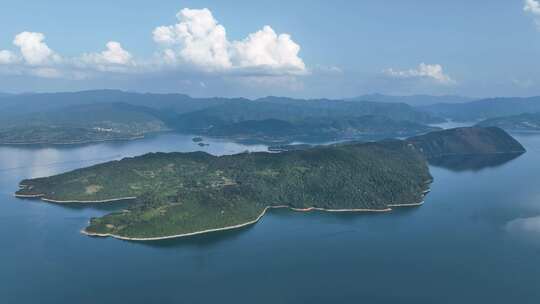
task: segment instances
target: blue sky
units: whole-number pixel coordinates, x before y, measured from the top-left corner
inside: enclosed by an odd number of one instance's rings
[[[182,92],[197,96],[248,96],[280,95],[300,97],[346,97],[376,92],[390,94],[455,94],[481,97],[540,95],[540,7],[536,0],[446,1],[287,1],[122,1],[4,1],[0,14],[0,91],[14,92],[29,91],[60,91],[105,88],[159,92]],[[162,26],[160,35],[154,31]],[[202,27],[202,33],[193,32]]]

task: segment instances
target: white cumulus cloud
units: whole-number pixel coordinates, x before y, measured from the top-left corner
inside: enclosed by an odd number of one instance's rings
[[[45,35],[41,33],[31,32],[23,32],[18,34],[13,41],[13,44],[19,48],[23,58],[27,64],[32,65],[45,65],[54,63],[60,61],[60,56],[50,49],[44,41],[45,39]]]
[[[259,83],[253,79],[257,77],[265,78],[259,82],[266,83],[285,83],[284,79],[289,79],[309,72],[299,54],[301,47],[287,33],[276,33],[273,28],[267,25],[243,39],[234,41],[228,39],[225,27],[216,20],[209,9],[194,9],[184,8],[177,13],[175,24],[156,27],[153,31],[153,39],[159,47],[154,58],[137,59],[117,41],[108,41],[104,50],[97,52],[87,52],[77,56],[67,57],[61,56],[47,45],[45,35],[39,32],[25,31],[16,35],[13,40],[14,48],[10,50],[0,50],[0,73],[8,75],[27,75],[48,78],[85,79],[98,77],[104,73],[145,73],[178,72],[198,74],[202,72],[207,76],[218,76],[247,79],[251,79],[249,83]]]
[[[391,77],[398,78],[421,78],[430,79],[442,84],[452,84],[456,82],[449,76],[443,72],[443,67],[439,64],[430,64],[420,63],[418,67],[414,69],[403,70],[399,70],[390,68],[383,70],[383,73]]]
[[[124,66],[136,65],[130,52],[126,51],[119,42],[111,41],[106,44],[106,50],[99,53],[84,54],[81,59],[83,63],[104,71],[118,69]]]
[[[113,41],[106,43],[107,49],[100,54],[98,58],[102,59],[105,63],[118,64],[123,65],[131,63],[132,59],[132,55],[127,51],[123,49],[120,43]]]
[[[245,40],[233,42],[233,50],[232,54],[233,60],[239,67],[266,67],[291,71],[304,71],[306,67],[303,61],[298,55],[300,50],[300,46],[294,42],[288,34],[283,34],[277,35],[273,29],[269,26],[264,26],[262,30],[251,34]]]
[[[523,10],[527,13],[529,13],[535,16],[535,20],[534,20],[539,31],[540,29],[540,2],[537,0],[525,0]]]
[[[529,12],[536,15],[540,15],[540,2],[536,0],[525,0],[525,3],[523,9],[525,12]]]
[[[5,50],[0,50],[0,64],[10,64],[14,63],[18,61],[18,59],[11,51]]]
[[[253,33],[243,40],[239,41],[228,41],[226,30],[213,16],[211,11],[207,9],[181,9],[177,16],[178,24],[158,27],[153,31],[153,40],[165,48],[163,52],[164,58],[167,62],[182,61],[210,71],[222,70],[248,69],[253,68],[269,70],[275,73],[293,74],[305,72],[306,68],[304,62],[299,56],[300,46],[292,40],[291,36],[287,34],[278,34],[269,26],[264,26],[262,30]]]
[[[208,69],[222,69],[231,67],[229,55],[229,42],[227,41],[225,28],[215,20],[210,10],[206,9],[192,9],[184,8],[176,16],[180,23],[174,25],[157,27],[153,32],[154,41],[167,47],[177,47],[176,52],[170,48],[165,49],[167,60],[174,60],[177,56],[184,61]]]

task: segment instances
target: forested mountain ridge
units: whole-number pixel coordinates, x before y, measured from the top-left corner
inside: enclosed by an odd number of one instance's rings
[[[107,103],[125,103],[137,106],[142,106],[155,109],[164,109],[178,113],[188,112],[202,109],[217,104],[236,99],[218,98],[192,98],[187,95],[181,94],[164,94],[127,92],[118,90],[88,90],[90,91],[47,93],[41,93],[21,94],[8,96],[0,100],[0,111],[11,114],[30,113],[59,110],[65,107],[83,105],[89,105]]]
[[[346,99],[350,101],[366,101],[398,103],[405,103],[412,106],[424,106],[443,103],[461,103],[473,101],[475,99],[469,97],[453,95],[441,95],[437,96],[433,95],[412,95],[400,96],[396,95],[374,94],[368,94]]]
[[[439,119],[403,103],[382,103],[366,101],[360,102],[353,102],[341,100],[317,99],[297,99],[271,96],[252,100],[241,98],[196,98],[181,94],[164,94],[127,92],[118,90],[93,90],[93,91],[23,94],[4,96],[0,102],[0,109],[4,113],[15,114],[40,112],[60,109],[68,106],[87,105],[102,103],[123,103],[171,112],[178,114],[197,111],[216,106],[222,106],[211,111],[222,118],[224,114],[234,122],[238,119],[230,115],[252,115],[252,119],[262,119],[255,116],[273,115],[281,117],[264,117],[289,120],[291,118],[283,115],[299,114],[303,117],[328,116],[336,116],[345,113],[352,115],[384,115],[397,120],[408,120],[420,123],[437,122]],[[291,110],[283,111],[283,105],[290,106]],[[256,109],[263,106],[261,110]],[[270,111],[271,113],[261,113]]]
[[[122,103],[97,103],[99,104],[68,106],[59,111],[40,112],[31,114],[27,113],[5,117],[0,123],[0,143],[9,144],[62,143],[82,143],[107,140],[132,139],[143,136],[148,133],[163,131],[168,129],[163,121],[156,116],[151,109]]]
[[[498,117],[485,120],[478,123],[477,126],[481,127],[485,127],[492,126],[501,128],[510,131],[533,131],[537,132],[540,131],[540,112],[536,113],[526,113],[517,115],[509,116]]]
[[[451,119],[457,121],[475,121],[504,116],[517,115],[525,113],[535,113],[540,112],[540,95],[533,97],[522,97],[492,98],[483,99],[465,103],[442,103],[419,107],[420,110],[425,111],[437,116]]]
[[[366,136],[374,138],[389,137],[398,137],[424,133],[434,129],[423,124],[440,120],[435,117],[417,110],[405,104],[387,104],[371,102],[350,102],[324,99],[310,100],[270,97],[254,100],[238,98],[194,98],[180,94],[141,94],[110,90],[66,93],[28,94],[10,96],[0,99],[0,144],[31,144],[35,143],[58,144],[88,142],[107,140],[136,138],[148,133],[169,130],[190,134],[226,137],[233,139],[283,141],[298,140],[304,138],[316,139],[315,132],[306,132],[306,125],[312,126],[321,131],[320,139],[343,139],[352,136]],[[293,125],[297,133],[286,134],[290,129],[286,125]],[[386,117],[385,125],[379,120],[368,117]]]
[[[257,141],[266,143],[275,142],[291,142],[295,141],[312,142],[322,142],[353,139],[362,140],[378,140],[386,138],[401,138],[421,134],[440,129],[438,128],[407,121],[395,121],[386,117],[367,115],[368,116],[332,118],[309,118],[292,122],[276,119],[254,120],[248,120],[232,123],[217,121],[203,128],[190,130],[195,133],[213,137],[222,137],[239,141]]]
[[[201,125],[195,127],[203,128],[212,123],[231,123],[249,120],[279,119],[293,122],[313,118],[322,118],[333,119],[341,117],[374,116],[384,116],[397,121],[407,121],[419,123],[432,123],[441,122],[440,119],[429,114],[419,111],[408,105],[401,103],[354,102],[334,100],[299,100],[284,98],[269,97],[252,101],[233,101],[181,115],[177,119],[181,128],[197,120]]]

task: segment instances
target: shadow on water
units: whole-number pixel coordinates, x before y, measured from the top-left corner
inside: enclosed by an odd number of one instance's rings
[[[320,211],[316,210],[307,212],[301,212],[292,210],[282,209],[272,210],[271,212],[272,216],[281,220],[285,220],[289,219],[293,220],[297,217],[301,217],[303,216],[308,218],[308,220],[315,219],[320,222],[333,223],[339,223],[337,222],[345,223],[352,222],[369,217],[369,218],[376,217],[399,216],[403,215],[409,212],[413,212],[421,206],[410,206],[408,207],[392,207],[392,210],[387,212],[370,212],[366,211],[354,212],[336,212]]]
[[[275,220],[280,222],[290,220],[295,220],[299,217],[307,217],[306,220],[319,222],[332,223],[351,223],[359,220],[365,217],[372,217],[376,216],[380,217],[389,216],[405,216],[421,208],[421,206],[416,207],[396,207],[390,212],[331,212],[319,211],[301,212],[285,209],[277,209],[269,210],[265,216],[270,216]],[[251,225],[236,229],[214,232],[191,236],[163,240],[139,242],[140,241],[125,241],[138,245],[157,248],[174,248],[187,247],[208,248],[237,239],[248,233],[258,225],[263,223],[256,223]],[[333,234],[353,232],[356,230],[347,230],[345,231],[331,232]]]
[[[464,155],[466,156],[459,155],[434,158],[429,160],[429,164],[435,167],[441,167],[456,172],[472,171],[475,172],[488,168],[494,168],[499,167],[523,155],[523,153],[510,153],[506,154],[477,155]]]
[[[167,249],[168,248],[192,247],[201,248],[209,248],[225,242],[229,242],[240,237],[242,235],[250,231],[256,224],[235,229],[227,230],[208,233],[197,235],[161,240],[139,242],[141,241],[124,241],[130,243],[150,247]]]

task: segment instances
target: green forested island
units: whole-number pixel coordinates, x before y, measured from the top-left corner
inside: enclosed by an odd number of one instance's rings
[[[155,153],[110,162],[54,176],[22,181],[16,195],[20,197],[36,197],[46,201],[61,203],[98,202],[130,199],[131,203],[127,210],[92,219],[89,226],[84,230],[87,234],[139,240],[145,240],[180,236],[238,227],[255,222],[262,216],[267,208],[286,207],[302,210],[318,209],[333,211],[388,211],[391,207],[420,204],[431,180],[426,158],[441,154],[441,149],[448,149],[447,154],[485,154],[511,152],[521,146],[502,130],[495,128],[462,128],[446,131],[434,132],[422,138],[407,140],[390,140],[368,143],[346,143],[278,153],[259,152],[216,157],[203,152],[183,153]]]
[[[428,160],[433,160],[437,158],[453,156],[480,156],[485,157],[491,154],[520,154],[525,152],[525,148],[516,140],[502,129],[497,127],[466,127],[442,130],[430,132],[419,136],[409,137],[406,141],[413,145]],[[290,145],[280,145],[270,146],[268,150],[278,152],[282,151],[303,150],[313,148],[315,145],[307,144],[294,144]],[[341,143],[346,144],[354,143],[354,141]]]
[[[466,127],[443,130],[409,138],[408,141],[412,144],[428,159],[432,159],[449,156],[462,155],[478,155],[501,154],[517,154],[525,152],[525,148],[515,139],[503,130],[497,127]]]
[[[154,153],[107,163],[51,177],[23,181],[17,195],[21,197],[40,197],[44,200],[55,202],[80,202],[103,201],[125,198],[135,198],[128,210],[93,219],[85,230],[87,234],[110,235],[126,238],[143,239],[181,235],[251,223],[259,218],[267,207],[285,206],[297,209],[320,208],[330,210],[363,210],[386,211],[393,205],[420,203],[431,179],[427,165],[413,147],[402,141],[387,141],[380,143],[373,143],[319,147],[307,150],[278,153],[247,153],[217,157],[202,152],[186,153]]]

